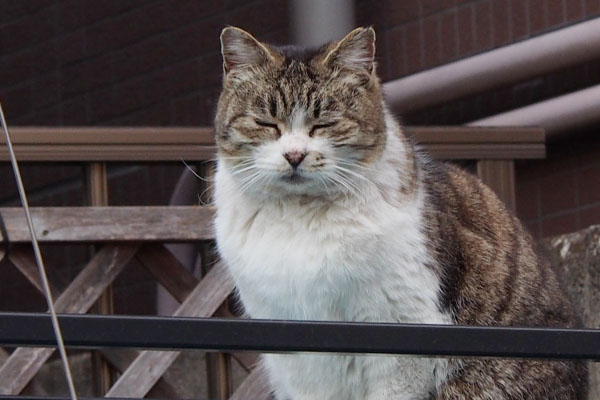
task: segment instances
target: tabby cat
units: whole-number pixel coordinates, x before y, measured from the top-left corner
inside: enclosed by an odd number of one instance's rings
[[[487,186],[459,168],[431,160],[415,149],[385,105],[374,62],[375,33],[372,28],[357,28],[340,41],[331,42],[315,50],[273,46],[260,42],[243,30],[229,26],[221,34],[224,76],[215,122],[218,147],[218,165],[215,181],[217,248],[230,269],[246,312],[252,318],[480,325],[511,325],[573,327],[578,323],[571,306],[548,263],[535,253],[530,235]],[[357,399],[517,400],[584,400],[587,384],[585,364],[577,362],[544,362],[531,360],[457,359],[361,355],[271,354],[263,357],[275,397],[282,400]]]

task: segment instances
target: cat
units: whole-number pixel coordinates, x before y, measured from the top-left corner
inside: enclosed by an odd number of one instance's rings
[[[215,119],[218,154],[215,188],[217,250],[234,278],[244,310],[251,318],[478,325],[577,326],[577,318],[551,267],[535,253],[532,238],[490,189],[473,176],[456,167],[429,159],[413,145],[385,105],[375,63],[375,31],[371,28],[357,28],[342,39],[313,50],[274,46],[260,42],[241,28],[226,27],[221,34],[224,77]],[[442,400],[573,400],[586,398],[587,374],[584,362],[481,359],[464,359],[360,355],[268,354],[262,358],[277,400],[357,399]]]

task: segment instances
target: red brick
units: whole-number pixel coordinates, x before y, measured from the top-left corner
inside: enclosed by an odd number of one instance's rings
[[[55,19],[56,7],[49,7],[36,12],[29,14],[22,19],[18,19],[4,25],[0,25],[0,42],[3,54],[5,54],[31,46],[54,35],[56,26]]]
[[[61,104],[59,118],[60,116],[60,125],[69,125],[73,126],[80,125],[86,125],[90,123],[89,117],[87,113],[87,108],[85,99],[82,95],[82,97],[77,97],[64,102]]]
[[[220,56],[213,61],[217,64],[215,65],[209,66],[207,61],[203,60],[202,62],[197,58],[184,61],[176,64],[170,65],[166,72],[169,80],[168,84],[170,89],[170,97],[179,97],[197,89],[200,85],[200,68],[220,69],[221,65]]]
[[[577,212],[572,212],[557,216],[545,218],[542,221],[542,229],[541,227],[543,237],[548,237],[566,233],[574,232],[578,230],[578,217]]]
[[[164,0],[152,3],[145,7],[140,9],[139,12],[142,18],[148,21],[153,21],[156,30],[161,31],[167,31],[175,29],[194,21],[198,21],[212,15],[222,13],[225,9],[225,2],[221,1],[178,0],[176,3],[171,0]]]
[[[441,51],[440,46],[440,28],[438,15],[426,18],[422,22],[424,50],[424,67],[427,68],[440,64],[440,55]]]
[[[26,1],[2,1],[2,11],[3,13],[0,17],[0,21],[14,20],[27,15],[35,12],[47,7],[52,6],[56,3],[56,0],[30,0]]]
[[[88,89],[87,78],[86,80],[87,72],[87,64],[83,63],[79,63],[60,68],[61,80],[61,90],[63,95],[67,97],[83,93]]]
[[[31,59],[31,71],[33,75],[38,74],[45,74],[53,70],[58,69],[59,65],[55,41],[45,41],[32,48]]]
[[[586,16],[592,16],[596,15],[600,13],[600,1],[598,0],[584,0],[584,4],[585,12]]]
[[[56,39],[56,45],[58,62],[63,65],[82,60],[87,57],[85,37],[83,31],[79,30],[60,37]]]
[[[142,109],[119,117],[110,121],[111,125],[124,126],[169,126],[172,122],[170,105],[166,98],[164,102],[153,104]],[[164,180],[156,180],[162,183],[155,190],[161,190]],[[155,200],[155,194],[148,200]]]
[[[476,51],[486,50],[492,47],[492,38],[491,15],[491,5],[489,1],[484,1],[482,2],[478,2],[474,4],[475,22],[475,32],[474,36],[475,40],[475,47]]]
[[[545,178],[540,181],[541,209],[544,215],[572,208],[576,206],[576,189],[574,173],[570,172],[557,175],[553,175]]]
[[[518,182],[516,186],[516,190],[517,212],[520,219],[527,220],[533,220],[538,218],[540,213],[539,206],[539,184],[536,182],[522,183]]]
[[[600,165],[596,165],[580,170],[578,176],[579,205],[584,205],[597,202],[600,202]]]
[[[260,39],[261,35],[280,29],[282,25],[287,24],[288,16],[287,2],[278,0],[261,0],[250,3],[246,6],[232,11],[225,16],[224,25],[231,25],[240,27],[250,32]],[[269,17],[265,19],[265,11],[268,10]],[[214,40],[212,37],[208,40]]]
[[[473,20],[473,9],[469,4],[458,9],[457,14],[458,38],[458,54],[460,58],[471,54],[474,52],[475,44],[475,34]]]
[[[531,34],[536,34],[546,30],[547,26],[547,17],[546,0],[529,0],[528,4],[529,10],[529,28]]]
[[[108,84],[115,81],[114,76],[114,71],[116,68],[113,58],[110,54],[108,55],[104,55],[90,60],[86,60],[84,66],[87,89],[89,91],[99,88],[104,88]]]
[[[141,12],[132,12],[115,18],[106,20],[96,24],[86,27],[85,33],[88,55],[93,55],[104,52],[121,48],[129,44],[147,37],[155,32],[155,25],[143,20]]]
[[[226,24],[224,18],[218,16],[204,21],[192,24],[169,34],[168,38],[171,43],[178,43],[173,48],[173,56],[175,60],[182,60],[188,58],[192,58],[210,52],[220,52],[220,44],[219,37],[221,31]],[[250,31],[255,34],[262,40],[259,32]]]
[[[421,0],[422,14],[426,16],[431,14],[450,9],[455,5],[455,0]]]
[[[495,46],[499,46],[507,44],[511,41],[510,16],[509,9],[510,11],[510,0],[494,0],[492,3],[492,21],[494,44]]]
[[[546,0],[547,11],[548,23],[548,27],[551,28],[557,27],[562,25],[566,22],[564,9],[563,6],[563,1],[555,0]]]
[[[162,67],[166,67],[175,60],[173,48],[173,43],[168,36],[161,35],[149,39],[131,46],[129,46],[115,53],[112,60],[114,69],[113,74],[115,81],[118,81],[141,75]]]
[[[547,157],[545,161],[540,163],[539,168],[539,172],[542,177],[574,170],[578,165],[578,159],[580,156],[569,143],[559,142],[557,143],[551,143],[547,145]]]
[[[404,0],[400,1],[396,0],[384,0],[375,2],[371,1],[367,3],[373,4],[378,3],[379,7],[381,7],[381,15],[385,20],[386,26],[393,26],[416,19],[420,14],[420,7],[419,0]]]
[[[58,71],[33,80],[32,85],[32,106],[34,110],[52,104],[60,103],[60,86],[61,80]]]
[[[407,68],[409,74],[420,71],[423,67],[423,55],[422,51],[423,49],[421,24],[417,22],[407,25],[406,30],[406,46]]]
[[[386,56],[389,58],[390,70],[390,74],[389,79],[397,78],[405,75],[408,73],[407,62],[406,37],[406,29],[394,29],[387,33],[389,46],[389,50]]]
[[[579,225],[578,229],[583,229],[589,226],[594,225],[600,224],[600,205],[593,205],[595,206],[586,207],[579,210]]]
[[[445,63],[456,59],[458,53],[457,52],[457,15],[456,10],[442,14],[440,17],[441,43],[441,62]]]
[[[130,0],[126,1],[116,0],[108,0],[104,1],[100,1],[86,2],[85,5],[84,11],[86,23],[90,23],[127,12],[135,8],[138,8],[144,4],[149,2],[149,0]]]
[[[566,6],[567,20],[570,22],[578,21],[582,19],[583,17],[583,13],[582,2],[580,1],[567,1],[569,0],[565,1]]]
[[[520,0],[511,0],[511,18],[512,36],[512,40],[517,40],[525,38],[529,35],[529,30],[528,26],[529,22],[529,10],[527,2]]]
[[[534,239],[537,239],[542,237],[541,229],[541,225],[539,222],[535,222],[531,221],[533,222],[524,222],[524,225],[528,232],[532,235]]]
[[[117,115],[118,113],[113,102],[113,93],[111,89],[104,90],[95,92],[88,95],[88,100],[89,120],[91,124],[99,124]]]
[[[31,102],[32,104],[32,89],[30,84],[26,82],[26,84],[6,89],[0,87],[0,99],[2,99],[2,103],[6,116],[8,125],[11,125],[11,118],[15,118],[27,114],[32,111]]]
[[[10,86],[30,79],[33,74],[32,66],[34,62],[33,55],[33,51],[30,49],[24,49],[22,52],[10,54],[0,58],[0,80],[3,86]]]
[[[82,27],[85,23],[85,14],[84,10],[86,6],[86,3],[79,0],[66,0],[58,3],[57,14],[58,30],[62,32],[67,32]]]

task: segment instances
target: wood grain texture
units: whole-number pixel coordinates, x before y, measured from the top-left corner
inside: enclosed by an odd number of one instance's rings
[[[260,368],[255,368],[242,383],[230,398],[229,400],[245,400],[249,399],[258,400],[271,400],[275,398],[270,393],[269,385],[265,371]]]
[[[144,245],[136,255],[136,258],[178,302],[182,303],[198,284],[198,279],[182,265],[172,253],[161,244],[152,244],[148,245]]]
[[[120,371],[125,371],[134,360],[138,357],[140,352],[136,350],[122,349],[110,349],[100,349],[99,351],[102,355],[112,366]],[[150,397],[166,398],[173,399],[180,398],[176,389],[177,388],[162,376],[156,383],[149,393],[148,393]]]
[[[189,161],[203,161],[215,159],[216,149],[212,128],[208,127],[183,128],[179,127],[142,127],[138,128],[126,127],[13,127],[11,132],[17,157],[20,161],[179,161],[183,159]],[[444,159],[452,159],[499,158],[494,155],[502,152],[502,158],[538,158],[544,155],[544,132],[543,128],[521,127],[477,127],[455,126],[453,127],[405,127],[405,132],[435,156]],[[0,153],[0,161],[8,159],[6,153]]]
[[[214,237],[212,226],[214,208],[205,206],[154,206],[150,207],[32,207],[31,212],[39,243],[76,242],[130,242],[147,241],[178,242],[208,240]],[[0,208],[7,230],[9,238],[12,243],[30,242],[30,237],[23,210],[19,208]]]
[[[106,395],[106,397],[144,397],[178,356],[180,352],[166,351],[142,351],[138,357],[122,375]],[[173,316],[190,317],[210,317],[232,291],[234,286],[233,282],[223,265],[219,263],[205,276],[176,311]]]
[[[86,313],[98,298],[132,258],[139,247],[138,245],[124,245],[118,246],[108,245],[99,251],[60,296],[56,299],[55,304],[56,311],[60,313]],[[0,368],[0,394],[7,395],[18,395],[55,350],[51,348],[17,348]]]
[[[43,286],[36,260],[32,248],[26,245],[16,245],[10,250],[9,259],[14,266],[23,274],[28,281],[32,284],[43,294],[44,292]],[[66,282],[60,277],[55,269],[46,264],[46,273],[48,277],[51,292],[54,298],[59,295],[63,288],[66,287]]]
[[[507,206],[511,210],[516,213],[516,199],[515,180],[514,161],[510,160],[481,160],[477,162],[477,172],[480,179],[495,192],[498,196]]]

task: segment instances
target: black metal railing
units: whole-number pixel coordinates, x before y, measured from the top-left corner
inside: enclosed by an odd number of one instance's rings
[[[600,360],[600,330],[517,327],[491,327],[373,323],[258,320],[227,318],[197,318],[110,316],[71,314],[64,314],[59,317],[66,346],[82,348],[114,347],[174,350],[189,349],[271,352],[315,352],[405,354],[429,356],[440,356],[563,359],[587,359]],[[0,346],[23,346],[52,347],[56,344],[49,315],[44,313],[0,313]]]

